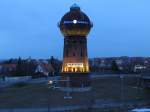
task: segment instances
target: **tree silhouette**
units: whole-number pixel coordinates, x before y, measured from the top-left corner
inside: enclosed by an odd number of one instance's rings
[[[19,57],[16,68],[16,74],[14,75],[18,76],[22,76],[23,74],[22,65],[22,61],[21,57]]]
[[[112,61],[111,67],[112,71],[117,72],[119,71],[118,65],[117,65],[116,61]]]

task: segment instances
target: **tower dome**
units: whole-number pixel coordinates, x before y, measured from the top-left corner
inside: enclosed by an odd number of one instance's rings
[[[60,29],[62,33],[65,37],[74,36],[87,36],[92,26],[92,24],[90,20],[86,14],[82,12],[79,6],[75,4],[74,4],[70,7],[70,11],[63,16],[59,24]]]

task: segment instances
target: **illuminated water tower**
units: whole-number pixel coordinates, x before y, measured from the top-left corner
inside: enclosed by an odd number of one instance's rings
[[[70,11],[63,16],[59,24],[59,27],[61,31],[64,36],[64,46],[63,63],[61,73],[63,78],[69,77],[71,87],[88,87],[90,84],[89,71],[90,73],[88,61],[87,46],[87,36],[89,33],[92,26],[92,24],[89,18],[86,14],[81,11],[80,7],[75,4],[72,7],[71,5]]]

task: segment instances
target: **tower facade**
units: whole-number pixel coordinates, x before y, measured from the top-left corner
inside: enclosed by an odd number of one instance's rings
[[[83,84],[83,82],[87,80],[89,73],[88,55],[87,50],[87,36],[90,31],[92,24],[90,20],[86,14],[81,11],[80,7],[78,7],[75,3],[72,7],[71,5],[70,11],[63,16],[59,24],[59,27],[61,31],[64,36],[64,49],[63,60],[62,69],[61,71],[63,76],[66,76],[70,78],[71,80],[72,85],[79,85],[79,86]]]

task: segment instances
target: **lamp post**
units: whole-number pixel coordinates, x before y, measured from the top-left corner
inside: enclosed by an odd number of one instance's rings
[[[66,96],[64,96],[64,99],[72,99],[72,96],[70,94],[70,89],[69,91],[70,87],[70,79],[71,78],[67,77],[67,87]]]
[[[49,80],[48,83],[49,87],[47,88],[52,89],[53,88],[52,83],[53,85],[53,81],[51,80]],[[50,112],[50,94],[48,94],[48,112]],[[50,90],[50,92],[51,92],[51,91]]]
[[[121,101],[123,105],[124,108],[124,76],[122,75],[120,75],[121,85]]]
[[[139,76],[137,78],[137,85],[136,83],[137,87],[136,86],[137,89],[137,99],[140,99],[141,93],[141,74],[139,74]]]

